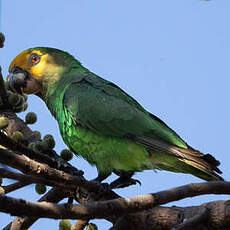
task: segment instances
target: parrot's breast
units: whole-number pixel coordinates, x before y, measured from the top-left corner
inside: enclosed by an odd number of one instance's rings
[[[128,139],[101,135],[93,132],[88,129],[83,127],[75,122],[64,108],[64,119],[59,119],[59,125],[62,137],[65,142],[69,148],[73,150],[76,154],[81,156],[89,162],[90,164],[95,165],[100,173],[111,173],[115,169],[119,170],[132,171],[141,171],[148,168],[152,168],[152,164],[148,166],[149,162],[149,154],[147,150],[142,146],[133,142]]]

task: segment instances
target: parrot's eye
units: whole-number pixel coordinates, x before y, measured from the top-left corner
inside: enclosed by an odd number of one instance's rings
[[[32,53],[29,59],[30,64],[33,65],[37,65],[35,64],[39,63],[40,59],[40,56],[36,53]]]

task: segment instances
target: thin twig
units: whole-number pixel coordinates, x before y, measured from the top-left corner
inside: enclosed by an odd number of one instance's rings
[[[21,181],[17,182],[16,182],[12,184],[6,186],[2,186],[4,189],[5,194],[7,194],[14,191],[24,187],[31,184],[32,183]]]

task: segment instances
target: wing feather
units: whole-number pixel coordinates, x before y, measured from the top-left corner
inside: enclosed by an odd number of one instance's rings
[[[154,139],[160,139],[171,144],[182,147],[187,148],[186,143],[171,129],[159,119],[155,119],[153,115],[147,112],[140,104],[114,84],[97,77],[95,81],[92,76],[83,78],[79,81],[71,83],[66,90],[64,97],[64,105],[74,120],[83,126],[88,128],[95,132],[105,135],[121,137],[128,136],[146,136]]]

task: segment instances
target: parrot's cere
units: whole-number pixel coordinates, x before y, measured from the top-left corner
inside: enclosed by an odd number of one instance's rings
[[[114,187],[121,187],[125,184],[134,184],[137,182],[131,178],[134,173],[149,169],[166,170],[179,173],[188,173],[205,180],[224,180],[218,175],[222,172],[216,167],[220,164],[211,154],[204,154],[194,149],[190,146],[174,131],[170,128],[160,119],[147,111],[134,99],[114,84],[96,75],[81,65],[81,63],[68,53],[54,48],[37,47],[26,50],[19,54],[10,64],[8,81],[11,89],[20,94],[35,94],[41,98],[46,104],[52,114],[58,122],[61,134],[64,141],[71,151],[87,160],[89,163],[96,166],[98,171],[97,181],[102,181],[113,172],[121,177],[117,179]]]

